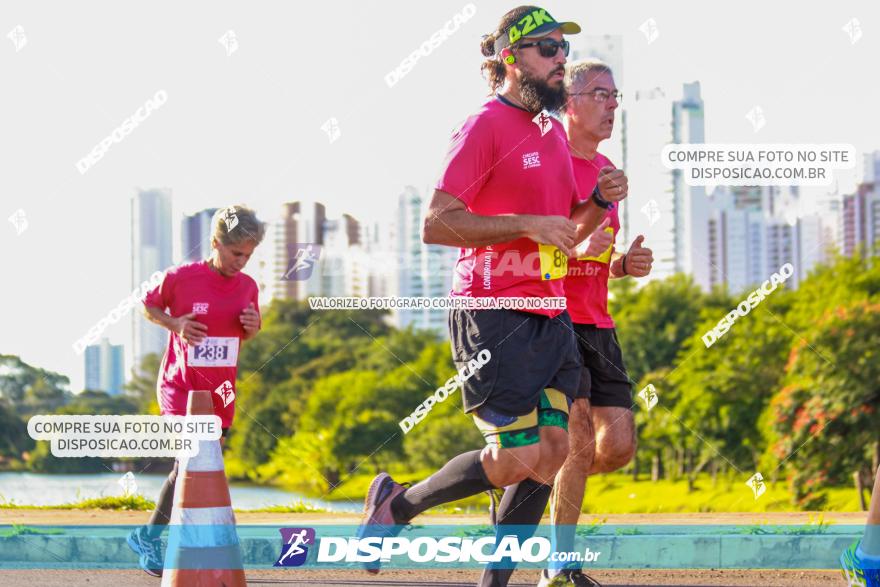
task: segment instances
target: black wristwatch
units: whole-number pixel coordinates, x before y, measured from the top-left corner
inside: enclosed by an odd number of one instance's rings
[[[592,193],[591,198],[594,203],[598,206],[606,210],[614,208],[614,203],[606,200],[602,197],[599,190],[598,185],[596,185]]]

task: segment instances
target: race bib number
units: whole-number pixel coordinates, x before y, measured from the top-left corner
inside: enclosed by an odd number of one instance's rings
[[[235,367],[237,363],[237,357],[239,346],[239,337],[207,337],[200,345],[188,347],[187,365],[199,367]]]
[[[596,261],[601,263],[608,264],[610,261],[614,245],[613,241],[604,252],[597,256],[578,256],[576,260],[583,261]],[[614,227],[609,226],[604,229],[606,233],[610,233],[613,239],[614,236]]]
[[[568,268],[568,258],[559,248],[553,245],[539,244],[539,253],[541,277],[542,281],[564,278],[567,274]]]

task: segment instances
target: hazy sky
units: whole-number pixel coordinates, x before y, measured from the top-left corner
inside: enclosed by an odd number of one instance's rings
[[[428,186],[439,169],[451,129],[481,102],[487,89],[479,74],[479,41],[515,3],[477,0],[475,15],[390,89],[382,78],[468,4],[460,1],[414,2],[327,2],[48,3],[6,2],[0,16],[0,126],[4,140],[0,146],[0,243],[10,263],[0,300],[5,311],[0,336],[0,353],[18,354],[27,362],[71,376],[73,391],[83,386],[83,360],[70,346],[130,291],[130,198],[136,188],[169,187],[174,191],[174,249],[178,249],[180,214],[243,200],[270,218],[284,201],[307,198],[325,201],[332,216],[345,211],[367,221],[390,213],[403,185]],[[588,35],[621,34],[624,43],[625,99],[639,89],[662,85],[680,92],[681,83],[700,80],[705,104],[707,142],[851,143],[861,152],[880,148],[876,56],[880,54],[880,8],[872,1],[813,4],[792,1],[694,2],[544,2],[556,19],[576,20]],[[82,176],[75,164],[161,89],[168,100]],[[127,319],[105,331],[113,342],[131,342]],[[767,124],[758,134],[744,115],[759,104]],[[330,117],[338,119],[341,136],[332,144],[320,126]],[[20,236],[7,218],[20,207],[29,226]],[[653,17],[660,35],[650,44],[638,27]],[[20,24],[27,42],[17,53],[7,34]],[[854,45],[842,26],[857,18],[863,35]],[[238,47],[230,56],[218,40],[231,29]]]

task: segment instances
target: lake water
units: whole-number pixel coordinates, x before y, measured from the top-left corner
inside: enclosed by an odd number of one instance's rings
[[[75,502],[83,499],[123,495],[123,489],[119,482],[123,473],[81,474],[54,475],[14,472],[0,472],[0,502],[27,505],[49,506]],[[363,505],[359,502],[330,502],[303,496],[299,494],[275,488],[236,483],[229,485],[233,507],[240,510],[258,509],[271,506],[284,505],[300,502],[333,511],[344,512],[360,512]],[[144,474],[135,474],[136,492],[155,501],[166,475]]]

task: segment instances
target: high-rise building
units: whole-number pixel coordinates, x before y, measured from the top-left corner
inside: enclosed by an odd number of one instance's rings
[[[835,221],[833,207],[826,202],[810,213],[801,214],[800,192],[797,186],[720,186],[714,192],[711,201],[708,253],[711,261],[709,287],[725,285],[732,294],[740,293],[763,282],[788,262],[793,266],[794,274],[786,281],[787,287],[797,288],[816,264],[827,261],[834,246],[834,233],[831,229]]]
[[[850,256],[861,250],[865,253],[871,254],[876,252],[880,242],[880,195],[877,188],[878,183],[870,182],[863,182],[857,186],[856,193],[843,196],[842,206],[842,251],[845,256]]]
[[[313,268],[312,273],[316,278],[296,280],[284,279],[295,259],[298,250],[309,245],[318,245],[314,249],[319,251],[324,244],[324,227],[326,219],[326,210],[323,204],[316,202],[306,203],[297,201],[283,204],[280,217],[273,227],[274,255],[274,271],[272,277],[272,298],[304,300],[311,295],[317,295],[321,288],[320,275]]]
[[[749,285],[760,282],[767,277],[764,272],[765,264],[765,218],[759,201],[758,205],[754,204],[755,195],[751,188],[736,188],[716,188],[713,197],[714,210],[707,223],[708,231],[707,247],[705,251],[709,276],[708,283],[700,285],[706,290],[725,284],[730,292],[739,292],[745,290]]]
[[[132,268],[131,277],[131,289],[140,288],[141,284],[148,281],[153,273],[167,270],[172,264],[171,195],[171,189],[164,189],[137,190],[131,201]],[[130,313],[132,318],[132,349],[133,365],[137,368],[145,355],[152,353],[163,355],[168,335],[166,330],[145,320],[140,312],[134,311]]]
[[[211,256],[212,219],[217,210],[216,208],[209,208],[191,215],[185,216],[182,222],[181,239],[182,248],[181,253],[183,263],[201,261]]]
[[[424,297],[445,297],[449,295],[452,285],[458,249],[440,245],[430,244],[424,246],[424,251],[422,256],[423,292]],[[423,313],[419,327],[436,331],[445,336],[448,336],[448,311],[436,309],[426,309]]]
[[[399,262],[395,283],[396,295],[401,297],[422,296],[424,289],[422,267],[422,257],[424,250],[421,236],[422,214],[422,199],[414,186],[406,186],[398,198],[398,205],[396,221],[394,231]],[[416,321],[420,312],[412,309],[401,309],[394,313],[398,326],[402,328]]]
[[[873,151],[875,152],[868,153],[864,155],[865,162],[864,177],[864,182],[869,183],[876,183],[880,182],[880,151]]]
[[[829,264],[842,249],[842,227],[841,212],[842,204],[840,196],[835,192],[818,195],[813,195],[808,205],[801,206],[798,218],[798,244],[800,259],[800,275],[803,280],[818,264]]]
[[[585,59],[597,59],[610,66],[614,74],[616,83],[620,86],[624,85],[623,39],[621,35],[606,34],[602,35],[593,35],[581,34],[571,38],[571,42],[573,46],[569,62]]]
[[[664,147],[672,141],[670,118],[672,106],[666,92],[660,87],[629,92],[625,108],[626,142],[626,171],[629,183],[629,193],[620,212],[628,211],[625,224],[622,217],[622,236],[617,240],[621,248],[627,247],[636,235],[642,234],[646,236],[645,246],[652,248],[654,259],[652,274],[646,279],[662,279],[670,276],[676,272],[676,218],[672,174],[662,163],[661,154]]]
[[[372,222],[364,225],[362,237],[368,275],[368,295],[372,297],[388,297],[393,295],[396,290],[396,281],[398,270],[400,265],[399,254],[394,245],[395,239],[393,223],[384,224],[377,222]]]
[[[399,262],[394,281],[394,289],[399,297],[443,297],[448,295],[452,286],[453,271],[458,252],[456,248],[437,245],[428,245],[422,242],[421,229],[428,202],[422,199],[417,190],[411,186],[406,186],[398,199],[398,212],[394,231]],[[444,336],[447,335],[447,310],[426,309],[401,309],[394,313],[395,321],[398,327],[404,328],[413,324],[416,328],[433,330]]]
[[[93,391],[103,391],[111,395],[117,395],[123,393],[124,377],[124,349],[122,345],[110,345],[108,338],[102,338],[99,344],[87,346],[84,353],[85,367],[85,389]]]
[[[767,222],[766,233],[766,258],[765,271],[761,281],[768,279],[771,274],[778,272],[783,265],[791,264],[794,270],[793,275],[786,282],[787,288],[796,289],[805,276],[802,272],[803,264],[801,260],[800,241],[798,237],[801,227],[799,222],[790,223],[780,218],[772,218]]]
[[[691,186],[687,184],[683,170],[672,169],[674,225],[674,243],[675,271],[691,274],[696,284],[706,289],[710,288],[710,260],[706,253],[709,239],[708,224],[711,206],[704,186]],[[672,103],[672,142],[678,144],[698,144],[705,143],[705,132],[704,109],[699,82],[683,84],[683,98]]]
[[[324,245],[315,270],[321,283],[320,296],[365,297],[369,295],[369,257],[361,244],[362,239],[360,223],[353,217],[345,213],[340,220],[324,220]]]

